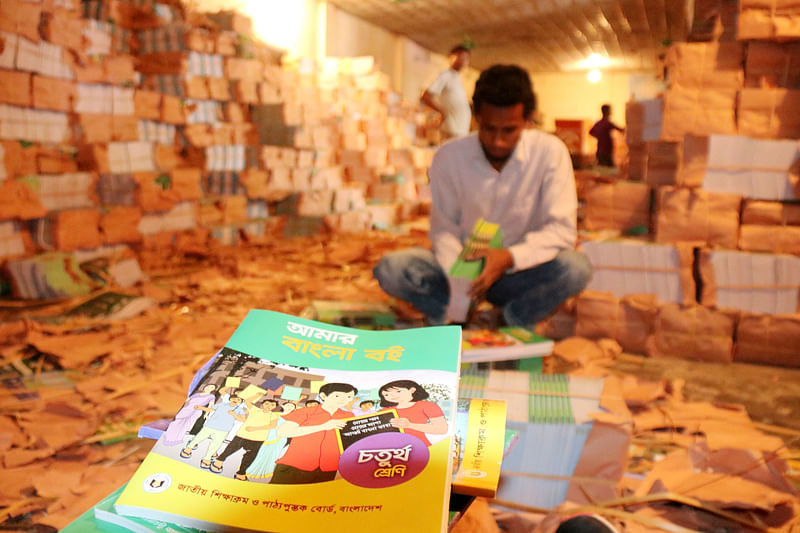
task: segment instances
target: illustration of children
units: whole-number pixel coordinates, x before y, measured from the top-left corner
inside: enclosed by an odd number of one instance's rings
[[[163,436],[162,443],[167,446],[174,446],[182,443],[186,434],[192,427],[197,419],[201,416],[203,407],[212,405],[216,400],[215,392],[216,386],[208,383],[202,390],[191,395],[169,424]]]
[[[296,410],[284,416],[285,421],[277,430],[277,436],[292,439],[283,456],[278,459],[270,483],[275,484],[299,484],[332,481],[336,476],[340,454],[335,430],[344,427],[344,419],[352,417],[352,412],[342,409],[352,401],[357,391],[356,387],[345,383],[328,383],[319,388],[321,404]]]
[[[440,407],[435,403],[427,400],[429,393],[417,383],[411,380],[397,380],[384,385],[379,389],[380,405],[385,410],[393,408],[398,412],[398,418],[391,419],[392,426],[403,429],[406,433],[416,436],[428,446],[432,445],[425,434],[433,435],[446,434],[448,430],[448,425],[445,417]]]
[[[276,428],[270,429],[267,438],[260,448],[255,459],[246,472],[248,479],[257,479],[270,477],[274,470],[276,461],[280,456],[289,440],[285,437],[278,437],[277,430],[285,421],[283,417],[296,409],[296,405],[292,402],[286,402],[281,407],[280,417],[276,423]]]
[[[358,407],[354,407],[352,410],[355,416],[360,416],[370,414],[376,412],[375,406],[375,402],[372,400],[364,400],[359,403]]]
[[[220,400],[211,407],[201,407],[201,411],[209,412],[208,417],[199,432],[186,446],[180,453],[181,458],[190,458],[196,446],[207,439],[211,441],[200,464],[201,468],[210,468],[212,455],[217,452],[236,421],[245,422],[248,412],[241,397],[229,394],[231,387],[225,387],[220,390],[221,395]]]
[[[277,401],[271,398],[264,397],[259,407],[253,402],[259,398],[256,397],[244,400],[247,407],[247,416],[234,437],[222,453],[211,463],[210,470],[216,473],[222,472],[224,461],[231,455],[241,449],[245,450],[234,478],[240,480],[247,480],[246,471],[255,459],[261,446],[268,436],[270,429],[274,428],[280,415],[273,411],[277,406]]]

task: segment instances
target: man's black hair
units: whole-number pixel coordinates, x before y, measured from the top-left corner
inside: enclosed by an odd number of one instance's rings
[[[601,107],[601,113],[604,115],[609,114],[611,110],[611,108],[610,104],[603,104]]]
[[[350,392],[357,393],[357,388],[352,385],[345,383],[328,383],[321,386],[319,390],[319,394],[325,394],[326,396],[333,392],[343,392],[345,393]]]
[[[471,51],[469,47],[468,47],[463,44],[460,44],[453,47],[450,52],[450,56],[456,54],[460,52],[465,52],[470,53]]]
[[[412,400],[415,401],[426,400],[429,396],[428,392],[416,382],[411,380],[398,380],[387,383],[380,387],[379,391],[380,403],[380,407],[390,407],[396,405],[396,403],[387,401],[383,396],[383,392],[392,388],[409,389],[413,388],[416,390],[412,394]]]
[[[479,113],[481,107],[484,103],[498,107],[509,107],[519,104],[523,104],[523,116],[527,119],[536,108],[536,99],[528,73],[520,67],[515,65],[493,65],[481,73],[475,85],[473,96],[473,108],[475,115]]]

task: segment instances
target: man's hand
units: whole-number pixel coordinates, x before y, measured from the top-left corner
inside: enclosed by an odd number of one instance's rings
[[[471,284],[468,294],[472,299],[477,300],[482,299],[491,286],[496,281],[500,278],[507,269],[513,266],[513,258],[510,252],[506,249],[487,248],[474,255],[474,258],[484,257],[484,266],[482,272]]]

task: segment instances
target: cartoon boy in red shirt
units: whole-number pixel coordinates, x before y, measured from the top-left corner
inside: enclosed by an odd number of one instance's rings
[[[344,419],[353,417],[353,413],[342,408],[351,403],[358,390],[353,386],[345,383],[328,383],[319,388],[319,396],[322,401],[320,405],[298,409],[284,416],[284,423],[277,428],[277,436],[291,439],[285,454],[277,461],[270,484],[298,484],[313,483],[333,480],[336,476],[340,454],[335,430],[343,428],[345,424]]]

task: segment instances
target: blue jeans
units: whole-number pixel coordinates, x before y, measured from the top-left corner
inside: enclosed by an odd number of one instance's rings
[[[487,302],[501,308],[507,325],[531,327],[554,311],[563,301],[583,290],[591,277],[592,268],[585,254],[572,250],[561,250],[553,260],[528,269],[504,275],[491,286],[486,295]],[[390,295],[410,303],[426,316],[431,324],[443,324],[449,299],[449,286],[445,273],[436,260],[432,251],[418,247],[387,253],[373,269],[373,274],[384,291]]]

